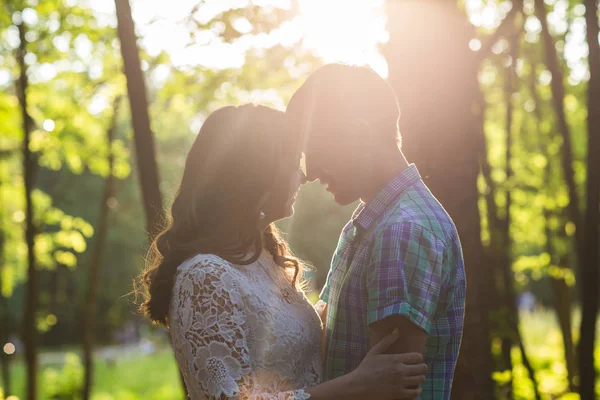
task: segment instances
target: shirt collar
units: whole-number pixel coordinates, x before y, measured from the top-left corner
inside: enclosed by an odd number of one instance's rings
[[[391,203],[395,199],[408,188],[421,179],[420,175],[415,164],[411,164],[397,175],[380,190],[373,199],[366,203],[361,204],[357,210],[353,218],[353,224],[360,230],[367,230],[376,221],[381,217]]]

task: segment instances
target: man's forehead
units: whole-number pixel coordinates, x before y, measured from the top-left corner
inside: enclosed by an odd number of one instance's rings
[[[304,152],[310,155],[323,154],[321,153],[327,152],[335,145],[336,141],[334,135],[328,133],[321,129],[313,129],[306,135],[306,139],[304,142]]]

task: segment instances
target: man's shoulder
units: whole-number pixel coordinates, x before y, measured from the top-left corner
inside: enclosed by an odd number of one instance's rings
[[[428,189],[424,183],[420,182],[405,190],[403,193],[380,221],[376,229],[379,231],[384,231],[399,225],[409,225],[422,228],[425,233],[433,235],[448,245],[456,236],[456,228],[450,216],[441,204]]]

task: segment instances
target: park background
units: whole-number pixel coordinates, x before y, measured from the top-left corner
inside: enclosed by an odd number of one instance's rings
[[[370,66],[394,86],[402,112],[400,123],[404,152],[455,220],[463,244],[468,280],[467,312],[464,339],[453,391],[455,399],[593,399],[600,395],[600,346],[596,345],[599,277],[600,103],[600,58],[597,0],[86,0],[0,0],[0,399],[183,399],[179,376],[165,333],[137,315],[132,283],[144,267],[148,238],[157,231],[163,210],[173,199],[188,150],[206,115],[222,105],[253,102],[281,109],[310,72],[325,63],[337,61]],[[340,208],[317,182],[302,187],[293,218],[279,223],[296,254],[312,265],[307,274],[314,300],[324,280],[340,231],[356,205]]]

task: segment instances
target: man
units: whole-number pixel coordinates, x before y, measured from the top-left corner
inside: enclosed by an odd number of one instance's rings
[[[460,241],[452,220],[421,179],[416,166],[407,162],[401,150],[401,140],[398,128],[399,110],[396,98],[390,86],[371,69],[331,63],[314,72],[294,95],[287,109],[291,123],[304,137],[307,174],[309,180],[319,179],[340,205],[346,205],[360,199],[361,203],[342,232],[320,300],[324,315],[325,378],[330,379],[346,374],[357,367],[370,348],[395,329],[399,329],[400,337],[391,350],[397,353],[421,352],[429,368],[421,399],[449,399],[453,375],[462,336],[465,298],[465,275]]]

